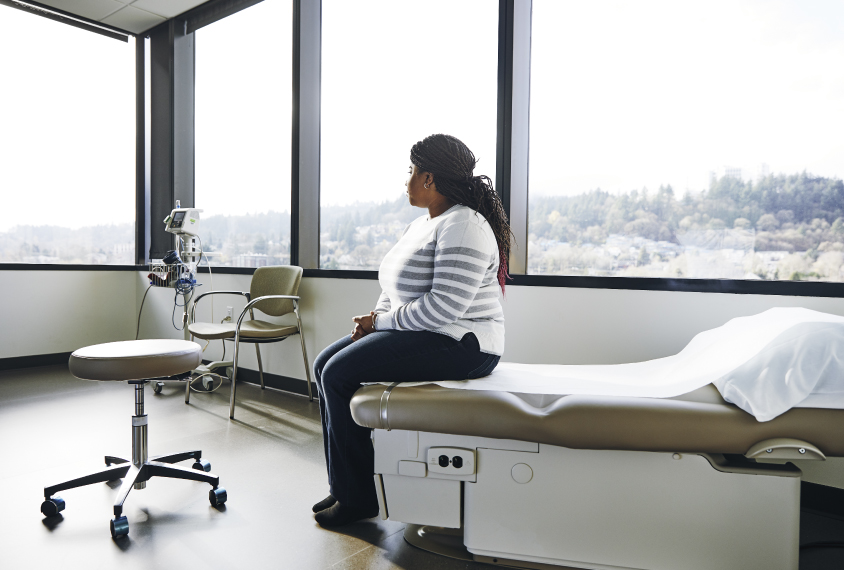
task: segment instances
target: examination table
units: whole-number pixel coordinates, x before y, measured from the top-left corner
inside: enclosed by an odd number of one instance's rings
[[[801,471],[787,460],[816,460],[844,456],[844,409],[794,408],[764,423],[724,400],[712,384],[674,398],[517,394],[512,392],[452,389],[436,386],[364,385],[355,395],[350,406],[356,423],[374,429],[375,477],[382,518],[409,523],[404,536],[414,545],[447,555],[521,568],[560,568],[666,570],[740,569],[793,570],[798,568]]]

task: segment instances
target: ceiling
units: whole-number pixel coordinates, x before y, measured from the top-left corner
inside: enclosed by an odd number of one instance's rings
[[[54,7],[63,11],[118,28],[133,33],[141,33],[198,5],[202,4],[208,0],[36,0],[42,5]]]

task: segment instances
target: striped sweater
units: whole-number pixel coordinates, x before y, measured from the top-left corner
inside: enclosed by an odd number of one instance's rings
[[[375,330],[426,330],[448,335],[458,340],[471,331],[478,339],[482,352],[501,355],[504,349],[504,321],[497,275],[499,264],[498,248],[492,229],[483,216],[466,206],[456,205],[432,220],[426,214],[409,225],[396,245],[387,254],[380,265],[379,278],[382,292],[376,307]]]

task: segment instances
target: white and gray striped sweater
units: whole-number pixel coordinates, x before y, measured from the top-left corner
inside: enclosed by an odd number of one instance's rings
[[[482,352],[502,355],[504,348],[504,321],[498,280],[499,256],[496,240],[491,227],[484,217],[466,206],[457,205],[433,219],[423,215],[409,225],[398,242],[385,256],[379,270],[379,281],[383,291],[375,309],[377,330],[427,330],[447,335],[459,340],[470,331],[477,336]]]

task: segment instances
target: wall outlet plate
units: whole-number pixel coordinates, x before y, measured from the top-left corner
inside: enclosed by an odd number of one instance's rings
[[[432,473],[439,473],[451,475],[471,475],[475,473],[475,451],[470,449],[446,447],[430,447],[427,452],[427,461],[428,471]]]
[[[231,306],[227,306],[226,309],[226,315],[229,320],[233,319],[232,318],[233,307]]]

